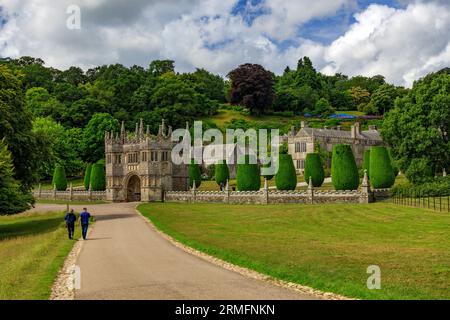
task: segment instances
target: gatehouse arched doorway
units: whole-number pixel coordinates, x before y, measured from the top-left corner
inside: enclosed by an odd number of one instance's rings
[[[128,179],[127,188],[127,201],[130,202],[137,202],[141,201],[141,183],[140,179],[137,175],[133,175]]]

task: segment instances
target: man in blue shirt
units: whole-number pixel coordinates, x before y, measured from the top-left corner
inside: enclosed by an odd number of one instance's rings
[[[91,216],[89,212],[87,212],[87,208],[83,208],[83,213],[82,211],[80,215],[80,219],[82,230],[82,235],[84,240],[86,239],[88,227],[89,225],[89,220]]]

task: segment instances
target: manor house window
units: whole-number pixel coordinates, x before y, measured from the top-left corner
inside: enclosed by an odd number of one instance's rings
[[[128,154],[128,163],[138,163],[139,161],[139,157],[137,152],[132,153]]]
[[[297,160],[296,165],[297,169],[304,169],[304,160]]]
[[[158,153],[155,151],[151,151],[151,161],[153,162],[158,161]]]
[[[304,152],[308,151],[306,149],[306,142],[296,142],[295,145],[295,152]]]
[[[168,161],[169,158],[168,153],[167,151],[163,151],[161,154],[162,157],[162,161]]]

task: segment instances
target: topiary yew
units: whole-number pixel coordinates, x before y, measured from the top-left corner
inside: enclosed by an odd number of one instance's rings
[[[295,190],[297,183],[297,178],[295,169],[292,158],[291,154],[279,154],[279,166],[277,174],[275,176],[275,180],[276,186],[278,190]]]
[[[370,157],[370,179],[371,183],[374,188],[389,188],[393,185],[395,181],[395,177],[390,158],[388,152],[386,148],[382,146],[375,146],[371,148]]]
[[[325,176],[325,175],[320,155],[317,153],[308,153],[305,160],[305,164],[304,177],[306,183],[309,183],[309,177],[311,177],[313,186],[316,187],[320,187],[323,183]]]
[[[65,191],[67,188],[67,180],[64,167],[63,167],[60,165],[56,165],[54,171],[52,182],[52,185],[59,191]]]
[[[229,179],[230,175],[228,166],[224,160],[220,160],[215,166],[215,180],[218,185],[225,185],[227,180]]]
[[[103,164],[101,163],[97,163],[92,165],[90,180],[92,191],[104,191],[106,188],[106,183],[105,168]]]
[[[261,188],[260,171],[258,165],[254,156],[246,155],[242,160],[238,162],[237,171],[237,189],[240,191],[257,191]],[[243,163],[239,163],[242,161]]]
[[[188,170],[189,182],[189,186],[192,188],[194,184],[194,180],[196,188],[200,187],[202,181],[201,177],[201,173],[200,166],[197,164],[193,162],[190,164],[189,165]]]
[[[332,166],[331,168],[332,182],[336,190],[356,190],[359,185],[359,176],[355,158],[351,149],[350,145],[342,144],[338,144],[333,147],[332,158]]]
[[[84,184],[85,190],[87,190],[89,189],[91,173],[92,168],[92,164],[87,164],[85,171],[84,180]]]

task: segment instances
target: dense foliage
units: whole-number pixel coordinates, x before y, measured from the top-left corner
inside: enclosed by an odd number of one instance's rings
[[[254,156],[246,155],[244,159],[238,162],[237,169],[237,187],[238,191],[257,191],[261,189],[260,171],[259,167]]]
[[[8,151],[5,142],[0,139],[0,215],[14,214],[15,213],[21,212],[30,208],[30,203],[33,203],[33,199],[29,193],[25,193],[21,190],[19,182],[14,177],[14,170],[10,152]]]
[[[93,191],[104,191],[106,188],[106,183],[105,168],[103,163],[99,162],[92,165],[91,173],[90,178],[90,182],[92,190]]]
[[[334,145],[332,155],[332,168],[331,166],[332,183],[336,190],[356,190],[359,185],[359,176],[355,158],[351,149],[350,145],[342,144],[337,144],[339,145]]]
[[[65,171],[63,166],[60,165],[56,165],[54,170],[52,182],[53,187],[58,191],[65,191],[67,188],[67,180]]]
[[[229,168],[225,161],[223,160],[221,161],[219,161],[215,166],[215,175],[214,173],[216,183],[219,185],[221,185],[225,186],[225,185],[228,179],[229,181],[230,175]]]
[[[308,153],[305,160],[304,178],[306,183],[309,183],[309,179],[311,176],[313,187],[319,187],[323,184],[325,176],[324,170],[321,158],[318,153]]]
[[[292,160],[292,156],[289,154],[279,154],[279,166],[278,171],[275,176],[275,180],[276,186],[278,190],[295,190],[297,183],[297,178],[295,168]]]
[[[195,184],[196,188],[200,187],[202,180],[201,176],[201,172],[199,164],[194,163],[190,163],[188,168],[189,184],[189,185],[192,189],[195,181]]]
[[[398,195],[418,197],[437,196],[450,196],[450,175],[445,177],[437,177],[434,179],[426,181],[427,182],[413,184],[408,182],[406,183],[394,186],[391,190],[391,195]]]
[[[445,71],[431,74],[414,83],[412,90],[405,96],[396,100],[394,108],[388,112],[384,121],[382,131],[383,137],[392,149],[392,155],[396,161],[401,171],[406,173],[408,179],[412,182],[418,182],[443,170],[441,169],[450,167],[450,142],[449,138],[450,126],[450,75]]]
[[[370,150],[370,166],[369,164],[370,172],[370,179],[371,183],[374,188],[389,188],[393,185],[395,181],[395,177],[390,158],[388,152],[386,148],[382,146],[373,146]]]
[[[89,190],[91,175],[92,168],[92,164],[88,163],[85,169],[84,177],[83,182],[83,183],[85,190]]]

